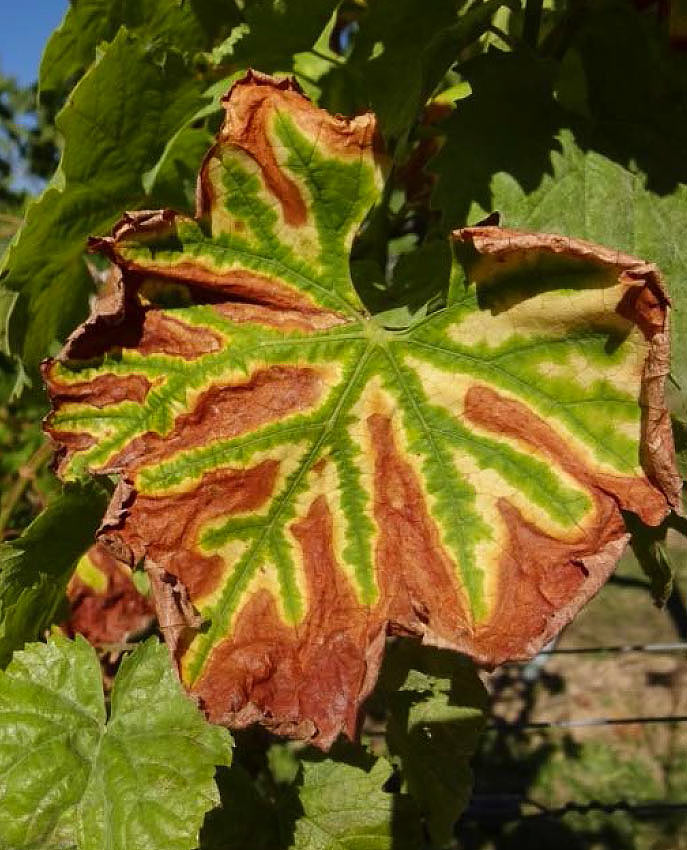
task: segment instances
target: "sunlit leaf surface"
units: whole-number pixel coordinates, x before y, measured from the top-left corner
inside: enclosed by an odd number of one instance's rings
[[[165,647],[153,638],[123,660],[113,686],[108,714],[104,703],[100,665],[93,649],[80,637],[73,641],[58,636],[45,644],[32,644],[16,655],[0,679],[0,845],[8,848],[82,850],[194,850],[204,813],[220,800],[213,778],[216,764],[229,764],[231,757],[229,732],[209,725],[181,689],[169,665]]]

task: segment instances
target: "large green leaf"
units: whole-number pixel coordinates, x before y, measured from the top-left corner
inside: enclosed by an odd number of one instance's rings
[[[5,848],[104,850],[194,850],[204,813],[219,801],[213,777],[215,765],[230,763],[230,737],[224,729],[210,726],[182,691],[169,665],[166,648],[152,638],[123,661],[114,683],[108,719],[103,698],[100,666],[95,652],[81,637],[73,641],[57,637],[44,644],[33,644],[17,654],[0,679],[0,840]]]
[[[108,228],[123,209],[136,208],[146,202],[141,177],[155,164],[169,138],[203,102],[199,87],[177,53],[167,53],[163,61],[156,61],[155,52],[122,30],[76,87],[56,122],[66,141],[58,173],[41,197],[29,207],[25,223],[5,257],[0,273],[4,290],[19,293],[15,302],[0,298],[0,327],[10,310],[9,344],[12,351],[22,357],[29,373],[34,376],[40,361],[87,312],[87,300],[94,287],[83,259],[87,235]]]
[[[14,650],[19,649],[27,642],[38,638],[46,628],[60,619],[65,600],[65,589],[80,557],[92,544],[107,504],[107,492],[93,482],[89,486],[67,485],[62,495],[55,498],[15,541],[0,544],[0,666],[6,666]]]
[[[47,427],[63,448],[58,471],[67,481],[96,473],[118,473],[122,479],[102,535],[126,558],[147,561],[162,625],[188,688],[202,698],[212,720],[239,726],[261,720],[276,730],[327,746],[340,731],[354,735],[359,705],[374,685],[387,632],[401,632],[468,653],[488,664],[533,653],[561,628],[607,577],[626,543],[621,508],[657,525],[677,501],[679,485],[663,394],[668,353],[667,304],[656,268],[617,251],[553,236],[481,227],[459,231],[454,237],[463,267],[455,263],[447,305],[408,328],[387,328],[367,313],[351,282],[348,256],[354,232],[378,196],[385,164],[371,114],[341,120],[315,108],[287,82],[251,74],[234,86],[226,101],[227,118],[201,170],[197,219],[167,211],[126,215],[110,236],[92,242],[116,263],[110,294],[44,372],[55,407]]]

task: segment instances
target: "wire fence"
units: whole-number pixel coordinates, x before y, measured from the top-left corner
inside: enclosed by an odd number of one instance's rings
[[[595,800],[583,803],[571,801],[560,807],[547,807],[522,795],[490,794],[488,795],[473,795],[470,805],[463,816],[467,819],[497,818],[502,821],[521,820],[530,820],[538,818],[561,818],[571,813],[586,814],[597,812],[608,814],[623,812],[639,817],[668,816],[677,813],[687,812],[687,801],[672,802],[662,801],[631,802],[622,800],[617,802],[607,803]],[[522,811],[528,807],[537,810],[533,812]]]
[[[620,799],[615,801],[585,800],[568,800],[562,805],[546,806],[522,794],[475,792],[463,816],[463,821],[493,825],[515,822],[531,822],[543,819],[559,820],[572,813],[583,815],[597,812],[609,815],[622,812],[636,819],[660,818],[687,815],[687,799],[671,800],[638,800]],[[530,720],[528,713],[512,721],[496,717],[485,727],[500,738],[530,732],[544,732],[556,730],[573,730],[598,727],[664,726],[670,729],[687,723],[687,714],[678,713],[630,714],[618,717],[612,716],[573,717],[566,719]],[[534,660],[506,663],[501,669],[531,689],[545,672],[547,663],[554,657],[569,656],[622,656],[636,653],[650,655],[687,655],[687,639],[663,642],[612,644],[594,646],[560,647],[550,643]],[[686,637],[683,623],[676,622],[674,615],[675,603],[673,599],[673,610],[666,610],[681,637]],[[684,604],[681,598],[678,605],[684,615]]]
[[[687,715],[661,715],[653,716],[632,716],[617,718],[589,718],[568,720],[517,722],[512,722],[496,719],[487,725],[487,729],[497,729],[503,731],[514,730],[537,730],[558,728],[563,729],[569,729],[600,726],[616,726],[644,724],[681,723],[687,722]]]
[[[645,652],[650,653],[672,653],[687,652],[687,642],[637,644],[584,647],[560,648],[556,647],[542,650],[536,658],[543,658],[556,655],[577,655],[623,653]],[[502,666],[528,666],[533,661],[515,661]]]

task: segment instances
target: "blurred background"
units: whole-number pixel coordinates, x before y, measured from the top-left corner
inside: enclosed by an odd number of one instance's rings
[[[475,787],[472,802],[460,822],[458,839],[465,850],[532,848],[608,848],[612,850],[678,850],[687,846],[687,615],[685,608],[687,565],[679,536],[672,538],[675,579],[663,610],[652,604],[651,584],[641,566],[641,547],[625,557],[616,575],[553,646],[529,664],[507,665],[485,679],[492,699],[492,715],[475,762]],[[37,106],[36,82],[42,47],[68,7],[64,0],[0,0],[0,253],[19,226],[27,203],[41,191],[57,165],[59,145],[50,108]],[[30,398],[0,406],[0,529],[3,541],[14,538],[48,501],[56,486],[48,467],[50,452],[41,433],[42,404]]]
[[[50,176],[57,162],[57,154],[54,144],[54,134],[50,132],[51,122],[48,116],[38,114],[36,108],[36,84],[41,53],[50,34],[58,25],[68,6],[67,0],[30,0],[24,3],[15,3],[4,0],[0,5],[2,24],[0,31],[0,117],[2,129],[0,140],[0,201],[5,204],[18,203],[24,193],[34,194],[40,191],[46,178]]]

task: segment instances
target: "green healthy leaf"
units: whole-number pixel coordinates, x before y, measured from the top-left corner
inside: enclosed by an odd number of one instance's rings
[[[381,850],[416,850],[422,843],[413,810],[405,796],[384,791],[383,787],[393,774],[391,765],[383,759],[369,759],[365,766],[352,765],[327,759],[313,762],[303,761],[302,778],[298,791],[300,812],[295,822],[293,840],[290,846],[291,850]]]
[[[354,233],[381,191],[385,162],[372,114],[345,120],[316,109],[288,82],[250,73],[235,85],[225,102],[227,118],[199,176],[199,204],[195,220],[168,210],[127,215],[109,237],[93,241],[117,266],[112,292],[44,371],[54,407],[47,429],[63,447],[59,472],[67,481],[102,472],[123,477],[104,534],[136,563],[145,557],[162,627],[179,661],[182,679],[218,722],[242,727],[260,720],[275,730],[328,747],[340,732],[355,735],[360,705],[374,685],[387,631],[413,635],[493,664],[538,651],[603,583],[626,544],[621,507],[657,526],[680,495],[664,400],[667,305],[657,269],[616,251],[553,236],[482,227],[464,229],[453,236],[461,262],[453,264],[447,304],[406,329],[370,317],[352,283],[348,261]],[[427,257],[406,266],[419,276],[442,267]]]
[[[388,792],[385,787],[394,774],[392,766],[385,759],[375,759],[360,750],[348,747],[340,749],[337,759],[314,759],[310,752],[297,764],[295,781],[278,792],[276,799],[268,800],[244,770],[236,765],[218,772],[218,782],[222,798],[221,806],[207,816],[201,835],[201,850],[244,850],[248,847],[258,850],[372,850],[416,850],[423,846],[418,813],[408,795]]]
[[[169,145],[153,170],[145,176],[150,178],[145,189],[161,203],[192,214],[195,201],[196,178],[203,158],[213,138],[212,133],[205,127],[186,126],[179,131]]]
[[[238,10],[233,0],[195,0],[181,3],[175,0],[82,0],[72,0],[64,19],[48,41],[42,57],[39,75],[39,85],[42,97],[51,92],[64,93],[96,58],[96,49],[102,42],[113,40],[122,26],[139,37],[141,43],[166,48],[173,47],[190,59],[196,52],[209,49],[215,41],[226,36],[229,29],[240,21]]]
[[[219,801],[213,777],[215,765],[230,764],[231,740],[226,730],[209,725],[181,690],[169,664],[167,649],[154,638],[141,645],[122,662],[113,687],[109,719],[105,711],[100,668],[95,652],[80,636],[73,642],[57,636],[45,644],[33,644],[17,654],[0,679],[0,841],[4,847],[44,850],[51,848],[97,850],[194,850],[204,813]]]
[[[456,821],[469,801],[472,785],[470,762],[483,727],[487,705],[487,695],[472,663],[464,658],[445,651],[433,650],[404,640],[388,650],[380,682],[382,694],[388,710],[387,739],[390,752],[400,760],[401,772],[408,790],[427,819],[429,833],[435,845],[442,846],[450,842]]]
[[[77,86],[56,122],[66,141],[58,173],[41,197],[30,206],[24,226],[6,256],[0,273],[4,290],[19,293],[15,305],[0,301],[4,314],[10,309],[10,349],[21,356],[30,375],[34,376],[41,360],[87,312],[87,298],[94,288],[83,259],[87,235],[108,228],[121,212],[147,203],[141,176],[155,164],[167,140],[203,102],[199,88],[178,55],[170,52],[160,64],[142,43],[122,30]],[[8,320],[0,315],[0,327]]]
[[[687,479],[687,423],[674,418],[672,421],[678,469],[683,479]],[[669,384],[668,389],[672,387]],[[668,396],[670,399],[670,391]]]
[[[17,298],[16,293],[0,289],[0,352],[5,355],[10,355],[9,342],[9,318]]]
[[[13,651],[38,637],[52,624],[59,621],[65,602],[65,589],[79,558],[92,544],[107,504],[108,493],[98,485],[91,483],[85,486],[71,484],[66,486],[62,495],[55,498],[15,541],[0,544],[0,667],[9,663]]]

